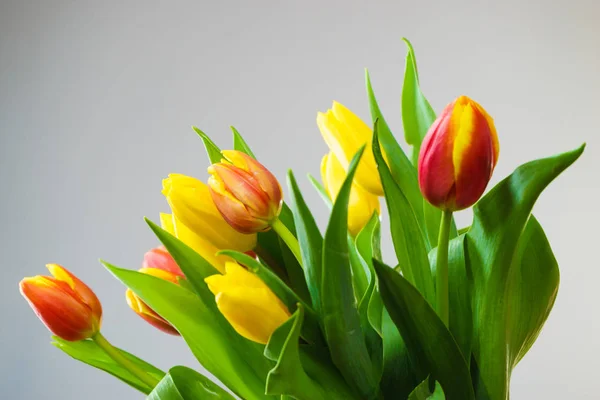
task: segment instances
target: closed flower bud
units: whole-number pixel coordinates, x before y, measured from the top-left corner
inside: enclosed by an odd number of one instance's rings
[[[20,291],[40,319],[53,334],[67,341],[77,341],[87,339],[93,336],[100,330],[102,314],[102,308],[98,299],[92,290],[74,275],[64,268],[56,264],[48,264],[47,267],[52,276],[39,276],[24,278],[20,283]]]
[[[241,234],[230,226],[224,219],[215,205],[207,185],[194,178],[179,174],[170,174],[168,178],[163,180],[163,193],[166,197],[175,219],[174,229],[192,241],[195,245],[188,244],[205,257],[206,251],[202,254],[198,249],[204,247],[220,250],[229,249],[245,252],[254,248],[257,240],[256,235]],[[191,233],[195,234],[195,238]]]
[[[238,264],[230,261],[226,266],[226,273],[222,275],[214,275],[204,279],[210,290],[214,294],[218,309],[240,335],[252,341],[263,344],[267,343],[272,333],[289,318],[291,314],[286,306],[281,301],[261,279]]]
[[[466,96],[461,96],[447,106],[430,128],[421,146],[418,165],[420,189],[424,197],[433,205],[443,210],[454,211],[464,209],[474,204],[483,194],[498,160],[499,146],[496,130],[492,119],[480,105]]]
[[[157,247],[147,252],[144,257],[143,267],[138,271],[179,285],[179,279],[186,279],[183,273],[172,257],[164,247]],[[178,331],[139,298],[131,289],[127,289],[126,294],[127,303],[133,311],[146,321],[163,332],[174,335],[178,335]]]
[[[371,149],[373,132],[371,128],[364,123],[361,119],[344,106],[337,102],[333,102],[332,108],[323,113],[319,112],[317,116],[317,124],[322,135],[331,152],[335,155],[345,170],[347,170],[353,157],[363,145],[367,145],[355,174],[355,180],[362,188],[371,193],[378,196],[383,196],[383,191],[376,163]]]
[[[239,232],[247,234],[269,230],[270,226],[278,217],[282,207],[282,191],[278,181],[271,172],[251,157],[241,152],[233,150],[226,150],[222,152],[224,158],[222,162],[211,165],[207,171],[211,174],[208,183],[213,200],[224,219],[235,229]]]
[[[368,192],[361,187],[353,183],[351,188],[348,209],[348,228],[352,236],[357,235],[364,226],[368,223],[374,212],[380,213],[380,206],[378,197]],[[330,198],[334,201],[346,177],[346,173],[339,161],[333,152],[331,152],[323,157],[321,165],[321,173],[323,184]]]

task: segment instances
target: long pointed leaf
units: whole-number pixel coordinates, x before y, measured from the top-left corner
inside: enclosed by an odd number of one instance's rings
[[[323,325],[333,361],[348,383],[352,386],[366,399],[373,399],[377,394],[378,389],[370,359],[361,327],[352,284],[351,270],[349,262],[347,232],[348,202],[353,178],[364,147],[354,157],[349,166],[346,178],[338,194],[334,204],[323,242],[323,257],[321,291],[321,308]]]
[[[381,294],[385,305],[392,319],[400,332],[413,361],[422,374],[430,373],[433,378],[440,382],[448,400],[475,400],[469,369],[455,340],[431,306],[413,286],[397,272],[374,259],[374,265],[378,275]]]

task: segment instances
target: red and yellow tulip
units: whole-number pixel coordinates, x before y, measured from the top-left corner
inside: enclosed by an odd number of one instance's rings
[[[164,247],[157,247],[147,252],[144,257],[143,267],[138,271],[179,285],[179,279],[186,279],[183,273],[172,257]],[[127,289],[126,294],[127,303],[132,310],[147,322],[162,331],[169,334],[175,335],[179,334],[176,329],[141,300],[131,289]]]
[[[235,229],[239,232],[249,234],[268,230],[279,215],[282,205],[282,191],[279,183],[272,173],[256,160],[240,151],[226,150],[221,152],[224,158],[220,163],[216,163],[207,168],[210,175],[208,184],[214,203],[224,219]]]
[[[68,270],[57,264],[48,264],[47,267],[52,276],[39,276],[24,278],[20,283],[20,291],[39,318],[53,334],[67,341],[77,341],[87,339],[95,335],[100,329],[102,317],[102,310],[101,303],[91,289]]]
[[[461,96],[447,106],[432,125],[423,141],[420,152],[418,167],[420,188],[423,195],[431,204],[444,210],[453,211],[464,209],[474,204],[483,194],[498,160],[499,150],[498,138],[493,120],[479,104],[465,96]]]
[[[263,344],[267,343],[272,333],[292,315],[281,301],[261,279],[235,262],[227,262],[226,267],[226,273],[222,275],[214,275],[204,279],[210,290],[214,294],[218,309],[240,335],[252,341]]]

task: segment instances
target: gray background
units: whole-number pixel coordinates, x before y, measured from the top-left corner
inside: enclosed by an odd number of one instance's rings
[[[600,327],[596,289],[600,276],[598,257],[599,190],[598,119],[600,84],[600,8],[597,1],[398,1],[394,2],[320,1],[197,1],[193,2],[2,1],[0,7],[0,140],[2,277],[0,287],[0,399],[134,399],[143,397],[113,378],[74,361],[49,345],[49,334],[18,294],[17,283],[22,277],[42,273],[46,262],[59,262],[72,269],[94,288],[104,304],[104,334],[114,342],[163,368],[178,364],[199,367],[181,340],[154,331],[126,307],[123,287],[96,262],[100,256],[122,267],[139,268],[143,252],[158,243],[141,219],[168,210],[160,191],[162,178],[170,172],[182,172],[205,179],[207,162],[202,145],[189,126],[197,124],[225,148],[230,144],[229,125],[235,125],[253,146],[261,160],[282,180],[289,166],[301,177],[307,172],[317,174],[320,160],[326,149],[315,124],[316,111],[326,109],[335,98],[369,120],[362,70],[368,66],[385,115],[398,135],[401,131],[399,104],[405,49],[399,38],[410,37],[416,49],[423,88],[437,112],[456,95],[467,94],[480,101],[495,118],[502,148],[493,184],[525,161],[570,149],[586,141],[589,147],[581,160],[548,189],[534,209],[545,228],[561,265],[562,281],[556,306],[537,343],[513,374],[512,399],[553,399],[596,398]],[[326,216],[326,208],[303,179],[305,193],[320,219]],[[463,225],[471,218],[467,211],[457,216]],[[393,254],[386,241],[386,255]]]

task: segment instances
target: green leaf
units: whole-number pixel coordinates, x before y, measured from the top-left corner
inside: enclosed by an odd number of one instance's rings
[[[408,50],[406,58],[404,80],[402,92],[402,119],[404,130],[405,139],[407,143],[413,147],[412,161],[414,166],[417,167],[421,143],[426,135],[428,130],[436,118],[436,114],[422,92],[419,86],[419,81],[415,55],[414,50],[408,39],[403,38]]]
[[[299,343],[299,338],[304,316],[304,307],[300,304],[295,313],[281,326],[273,333],[265,350],[265,357],[278,360],[276,366],[270,371],[267,379],[266,392],[272,395],[289,395],[298,400],[339,400],[355,398],[339,380],[326,381],[327,385],[320,384],[306,373],[301,358]],[[312,362],[313,366],[320,372],[313,375],[316,377],[330,374]]]
[[[177,366],[170,369],[169,373],[163,378],[146,399],[148,400],[190,400],[194,399],[203,400],[235,400],[234,397],[209,379],[201,374],[185,366]]]
[[[348,209],[349,196],[353,178],[361,156],[364,150],[364,145],[352,160],[349,166],[346,178],[340,189],[334,204],[323,242],[323,255],[321,291],[321,308],[323,325],[333,362],[340,371],[348,384],[352,386],[366,399],[373,399],[377,394],[378,389],[370,359],[365,343],[365,338],[361,328],[359,316],[354,295],[348,251],[347,229]]]
[[[469,258],[473,271],[476,297],[474,354],[479,368],[479,373],[491,400],[503,400],[507,398],[510,370],[522,354],[521,350],[529,345],[520,342],[531,342],[537,334],[554,300],[554,292],[558,283],[558,276],[552,265],[553,258],[545,240],[540,235],[541,230],[534,226],[532,232],[538,232],[534,241],[523,236],[533,205],[545,187],[576,160],[583,153],[584,145],[575,150],[555,156],[526,163],[497,185],[474,206],[474,223],[467,234]],[[519,244],[523,237],[535,246],[536,255],[519,254]],[[521,262],[551,262],[544,267],[537,265],[521,267]],[[529,302],[527,309],[516,305],[514,301]],[[507,301],[507,292],[516,297],[511,301]],[[515,337],[511,337],[512,329],[516,329]],[[531,294],[524,294],[524,290],[532,290]],[[549,271],[549,276],[538,275]],[[514,349],[510,347],[516,344],[519,348]],[[527,283],[518,281],[527,278]],[[526,271],[530,267],[534,271]]]
[[[298,304],[302,305],[306,311],[306,319],[303,325],[303,337],[308,343],[324,345],[323,337],[319,327],[319,321],[317,315],[313,309],[309,306],[288,286],[275,274],[254,258],[244,253],[232,250],[225,250],[218,253],[230,257],[247,267],[262,280],[287,307],[291,313],[296,311]]]
[[[249,146],[235,127],[232,126],[230,127],[233,133],[233,141],[234,149],[238,151],[240,151],[250,156],[251,157],[256,159],[255,155],[254,154]]]
[[[384,191],[390,219],[390,228],[395,251],[399,264],[404,275],[420,291],[430,304],[434,304],[435,298],[434,283],[427,254],[427,248],[417,218],[406,197],[393,178],[389,169],[383,158],[378,141],[379,123],[376,123],[373,136],[373,151]]]
[[[515,261],[511,269],[509,283],[511,289],[508,307],[510,313],[508,317],[510,330],[510,357],[513,363],[513,368],[519,362],[531,347],[537,338],[551,310],[557,295],[560,278],[558,265],[546,236],[540,224],[532,214],[519,241]]]
[[[435,382],[434,385],[433,392],[431,389],[431,383],[429,378],[425,380],[409,395],[408,400],[445,400],[445,396],[442,388],[439,382]]]
[[[221,152],[219,148],[205,133],[195,126],[192,126],[193,130],[199,135],[203,142],[209,159],[211,163],[217,163],[221,161],[222,157]]]
[[[381,295],[387,310],[402,336],[414,365],[418,374],[429,374],[441,384],[448,400],[475,400],[468,367],[456,342],[451,334],[423,296],[405,279],[392,269],[374,259],[374,265],[378,276]]]
[[[52,336],[52,344],[73,358],[110,374],[136,389],[146,394],[150,393],[152,389],[133,375],[126,369],[116,362],[109,356],[92,340],[85,340],[73,342],[64,340],[56,336]],[[121,349],[116,349],[125,357],[150,375],[158,379],[162,379],[165,373],[152,365]]]
[[[322,253],[323,239],[315,220],[303,197],[292,171],[288,171],[287,181],[290,192],[291,204],[295,222],[297,235],[303,262],[303,267],[305,278],[312,302],[313,308],[320,314],[320,297],[322,269]]]
[[[317,191],[317,192],[329,209],[333,208],[333,204],[323,185],[314,177],[312,175],[308,174],[309,181],[310,181],[313,186]]]
[[[366,84],[373,124],[373,126],[378,125],[377,129],[382,148],[392,176],[409,203],[421,227],[423,234],[427,235],[425,228],[423,204],[423,198],[420,192],[416,170],[396,140],[389,127],[378,105],[371,83],[368,71],[365,71]],[[430,248],[429,242],[427,243],[428,249]]]
[[[262,395],[267,372],[271,367],[270,361],[262,357],[262,346],[244,339],[234,331],[221,314],[215,311],[214,297],[208,305],[195,293],[172,283],[150,275],[119,268],[103,262],[105,266],[112,274],[141,298],[145,303],[177,329],[198,361],[212,374],[240,397],[254,400],[270,398]]]

